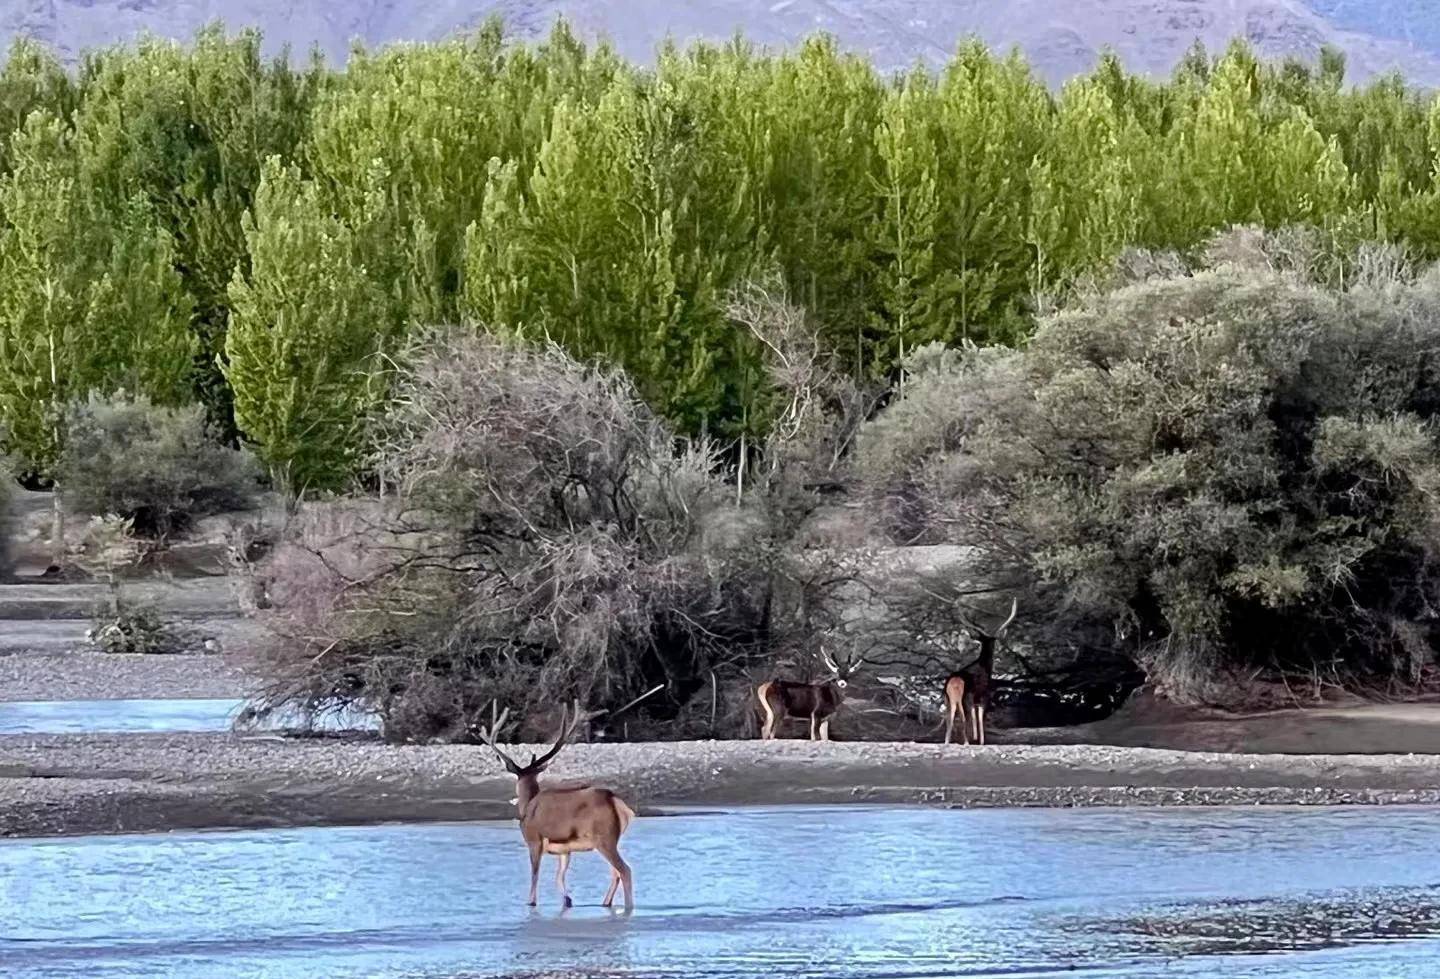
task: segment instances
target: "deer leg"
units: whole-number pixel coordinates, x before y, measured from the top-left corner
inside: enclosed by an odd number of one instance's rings
[[[569,894],[566,879],[570,857],[568,853],[558,854],[558,865],[556,879],[557,886],[562,895],[563,907],[568,908],[573,907],[573,902]]]
[[[828,741],[830,740],[829,730],[830,722],[830,718],[828,717],[820,723],[820,734],[821,740]]]
[[[959,709],[961,728],[964,744],[968,746],[971,742],[971,733],[975,715],[975,702],[972,696],[968,693],[962,698]]]
[[[975,708],[976,728],[976,735],[978,743],[983,746],[986,742],[985,737],[985,708],[983,704],[977,703]]]
[[[952,701],[948,706],[948,717],[944,742],[947,746],[953,742],[953,735],[958,705]],[[962,736],[964,733],[962,726]]]
[[[613,903],[614,896],[620,884],[621,880],[618,872],[612,866],[609,886],[602,902],[602,907],[610,907]]]
[[[817,728],[817,716],[813,712],[810,716],[810,739],[813,741],[820,739]]]
[[[529,848],[531,868],[531,878],[528,905],[532,907],[537,906],[539,872],[543,855],[544,841],[539,839],[529,843]]]
[[[620,855],[617,844],[609,841],[597,841],[595,848],[610,865],[615,878],[623,885],[625,897],[625,906],[627,910],[633,910],[634,906],[632,875],[629,867]],[[612,885],[604,903],[607,908],[612,905],[614,893],[614,879],[612,879]]]

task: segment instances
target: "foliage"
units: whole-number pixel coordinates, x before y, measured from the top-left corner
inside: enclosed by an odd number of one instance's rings
[[[380,250],[387,241],[383,226],[390,216],[383,203],[380,171],[375,172],[366,205],[353,222],[331,215],[315,184],[304,181],[298,169],[271,159],[266,165],[253,213],[247,213],[244,223],[250,254],[249,274],[237,273],[229,291],[233,307],[225,348],[225,375],[233,391],[236,423],[269,468],[277,485],[294,493],[343,485],[365,453],[364,422],[383,393],[380,376],[381,360],[399,329],[399,316],[393,297],[369,271],[385,259]]]
[[[605,45],[586,47],[562,23],[542,44],[509,44],[493,22],[467,38],[358,53],[342,71],[261,58],[258,36],[206,30],[188,48],[155,39],[91,54],[73,78],[33,42],[14,46],[0,78],[0,423],[23,471],[45,478],[63,445],[62,406],[93,391],[134,390],[164,404],[199,399],[224,437],[242,432],[289,490],[342,487],[365,466],[369,416],[385,398],[384,361],[418,324],[469,319],[626,370],[643,398],[682,434],[765,439],[776,400],[763,347],[725,321],[732,289],[775,268],[782,292],[804,305],[827,350],[857,383],[896,378],[911,351],[928,343],[1013,344],[1133,246],[1192,258],[1215,231],[1233,223],[1314,225],[1344,244],[1375,237],[1426,258],[1440,258],[1436,100],[1394,76],[1346,88],[1342,56],[1326,51],[1316,65],[1262,62],[1242,43],[1215,59],[1197,49],[1167,82],[1128,75],[1114,57],[1052,94],[1020,59],[964,43],[943,70],[886,77],[824,36],[773,55],[742,42],[662,49],[652,69],[627,64]]]
[[[158,38],[144,38],[134,48],[110,48],[89,58],[82,73],[83,95],[73,113],[74,149],[81,177],[98,201],[144,199],[158,225],[173,242],[173,265],[179,270],[197,350],[191,386],[223,436],[233,435],[229,392],[217,367],[231,306],[227,290],[236,269],[247,267],[250,258],[241,218],[253,204],[264,161],[274,154],[293,156],[308,134],[312,104],[328,77],[316,63],[301,71],[293,69],[287,51],[268,64],[261,55],[261,37],[253,30],[226,37],[217,26],[202,30],[189,48]]]
[[[162,539],[187,528],[195,519],[216,513],[247,508],[253,504],[258,487],[258,468],[249,453],[220,444],[213,436],[201,405],[179,408],[156,406],[143,397],[132,398],[122,392],[111,398],[95,396],[70,408],[67,424],[68,439],[58,468],[67,506],[84,513],[124,516],[141,536]]]
[[[1279,272],[1293,240],[1250,234],[1251,262],[1237,261],[1236,235],[1209,250],[1232,258],[1219,268],[1127,286],[1046,319],[1025,352],[979,352],[912,377],[901,400],[881,415],[861,441],[862,463],[880,500],[938,536],[979,548],[971,569],[980,585],[1028,594],[1029,642],[1100,663],[1118,649],[1142,665],[1155,683],[1178,700],[1217,700],[1232,695],[1235,677],[1260,672],[1309,675],[1345,685],[1416,682],[1433,666],[1431,609],[1440,597],[1440,546],[1432,501],[1440,476],[1435,355],[1440,349],[1440,278],[1360,255],[1347,262],[1353,278],[1345,290],[1330,288],[1300,271]]]
[[[10,143],[13,170],[0,179],[0,207],[7,221],[0,244],[0,372],[0,422],[7,430],[8,447],[28,472],[49,475],[64,444],[63,415],[66,403],[93,390],[113,391],[123,387],[169,404],[185,399],[195,346],[188,328],[190,306],[175,266],[173,239],[156,225],[151,206],[139,197],[105,201],[97,196],[78,170],[71,133],[60,119],[36,112]]]

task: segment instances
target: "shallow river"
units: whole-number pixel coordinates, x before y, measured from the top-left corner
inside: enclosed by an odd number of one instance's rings
[[[0,702],[0,734],[136,733],[141,732],[212,732],[229,730],[245,703],[240,699],[156,699],[152,700],[91,700]],[[312,726],[320,730],[365,729],[374,727],[374,719],[361,715],[325,715]],[[277,718],[261,726],[270,728],[302,725],[298,718]]]
[[[638,909],[631,917],[597,907],[608,876],[598,856],[577,856],[569,879],[579,907],[562,913],[547,859],[539,909],[523,907],[527,862],[515,824],[455,824],[87,838],[0,842],[0,973],[11,979],[129,976],[224,977],[456,977],[530,974],[558,970],[593,976],[806,977],[1042,976],[1057,972],[1134,977],[1432,977],[1440,971],[1440,814],[1432,809],[991,810],[774,808],[641,819],[623,842],[636,874]]]

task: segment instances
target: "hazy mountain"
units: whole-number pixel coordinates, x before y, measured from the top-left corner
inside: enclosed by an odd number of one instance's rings
[[[1307,5],[1330,20],[1339,27],[1373,34],[1379,37],[1408,41],[1432,52],[1440,52],[1440,5],[1433,0],[1307,0]]]
[[[0,0],[0,36],[26,35],[42,39],[71,57],[84,49],[130,38],[145,31],[186,40],[203,24],[218,19],[233,27],[260,26],[271,49],[320,47],[331,61],[342,61],[354,38],[372,46],[392,41],[436,39],[475,26],[492,13],[500,14],[515,34],[527,37],[545,33],[557,17],[566,17],[588,35],[604,34],[627,56],[646,60],[661,39],[726,38],[738,29],[759,43],[780,47],[819,29],[833,33],[848,47],[868,54],[885,69],[946,58],[958,39],[974,33],[1000,49],[1019,44],[1046,77],[1055,82],[1088,68],[1102,48],[1112,47],[1136,70],[1165,73],[1197,38],[1216,49],[1238,34],[1247,37],[1267,56],[1312,56],[1321,44],[1334,44],[1347,51],[1354,80],[1398,67],[1418,83],[1440,85],[1440,5],[1431,0],[688,0],[233,0]]]

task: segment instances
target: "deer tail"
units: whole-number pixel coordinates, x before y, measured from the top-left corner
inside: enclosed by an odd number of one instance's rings
[[[629,807],[630,806],[616,795],[612,801],[619,822],[620,832],[624,833],[632,821],[636,818],[636,813]]]
[[[758,686],[756,690],[757,698],[761,713],[762,728],[761,733],[761,738],[767,738],[773,734],[776,722],[775,713],[770,701],[770,695],[773,688],[773,681],[766,681]]]

